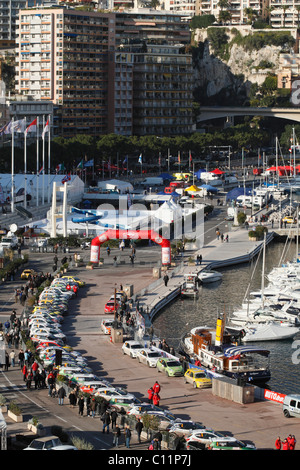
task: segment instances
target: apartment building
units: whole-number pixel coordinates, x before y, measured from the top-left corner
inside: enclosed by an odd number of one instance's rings
[[[267,18],[269,10],[269,0],[228,0],[228,6],[224,7],[220,6],[223,5],[217,0],[196,0],[195,15],[214,15],[217,20],[222,9],[228,11],[231,16],[230,24],[234,25],[247,24],[249,21],[249,16],[247,13],[247,9],[251,9],[256,12],[258,16],[263,18]]]
[[[298,28],[300,23],[300,0],[280,0],[282,1],[274,0],[269,0],[270,19],[270,23],[272,27],[277,28]]]
[[[171,70],[173,91],[165,99],[163,106],[168,106],[173,117],[177,114],[178,100],[170,99],[176,88],[178,95],[181,85],[186,99],[186,121],[190,122],[191,132],[191,102],[192,98],[191,73],[191,54],[185,54],[185,46],[189,45],[190,35],[188,25],[182,23],[179,16],[165,12],[148,11],[127,13],[84,11],[64,8],[21,9],[17,26],[16,88],[18,93],[39,101],[48,100],[58,107],[56,120],[61,136],[68,137],[80,132],[96,136],[110,132],[120,133],[126,135],[147,133],[151,126],[138,126],[138,114],[135,109],[147,96],[141,100],[134,97],[141,94],[137,86],[140,80],[144,80],[149,60],[158,62],[165,53],[158,49],[149,53],[148,44],[159,46],[169,44],[170,48],[167,54],[165,70],[175,64],[188,64],[185,80],[182,65],[180,74],[174,74]],[[171,130],[171,126],[161,127],[159,121],[156,127],[158,135]],[[133,47],[138,42],[150,56],[140,55],[142,49]],[[158,74],[151,73],[152,80],[162,81]],[[179,126],[184,132],[188,131],[188,126]],[[158,94],[155,99],[158,103]]]
[[[16,74],[16,87],[18,93],[32,97],[36,100],[49,100],[55,105],[59,105],[59,109],[57,114],[61,135],[67,137],[80,132],[84,132],[94,135],[104,134],[107,130],[107,119],[108,59],[108,51],[114,49],[114,27],[110,28],[110,21],[114,22],[114,14],[89,12],[60,8],[21,10],[18,23],[18,46]]]

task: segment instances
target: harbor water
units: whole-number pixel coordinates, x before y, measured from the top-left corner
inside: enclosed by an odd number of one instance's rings
[[[250,291],[261,289],[262,259],[262,254],[250,263],[222,269],[223,278],[221,282],[200,287],[200,294],[197,299],[183,299],[178,298],[162,310],[155,320],[153,325],[156,335],[165,339],[169,345],[177,349],[182,336],[196,326],[206,325],[215,327],[218,314],[225,312],[228,319],[231,312],[240,308],[242,304],[251,279]],[[273,391],[284,394],[293,393],[300,393],[300,357],[300,331],[293,340],[257,342],[251,343],[258,347],[263,347],[270,350],[270,365],[272,377],[266,386]],[[286,245],[280,242],[272,242],[266,250],[265,275],[270,272],[272,268],[282,262],[294,259],[296,254],[296,244],[292,242]],[[269,283],[265,278],[265,287]],[[282,257],[283,251],[286,254]]]

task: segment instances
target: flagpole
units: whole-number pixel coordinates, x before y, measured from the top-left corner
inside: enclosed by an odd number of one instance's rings
[[[28,207],[27,206],[27,141],[26,122],[26,116],[25,119],[24,117],[25,121],[24,142],[24,208]]]
[[[12,118],[12,124],[11,129],[12,133],[12,137],[11,146],[12,144],[11,153],[11,212],[14,213],[14,208],[15,210],[14,203],[14,118]]]
[[[39,202],[39,143],[38,139],[39,137],[38,133],[39,127],[39,117],[37,117],[37,125],[36,129],[37,139],[37,146],[36,151],[37,155],[36,168],[36,205],[38,208]]]
[[[44,193],[45,188],[44,185],[45,165],[45,134],[44,130],[45,124],[45,117],[43,114],[43,126],[42,145],[42,204],[43,206],[45,202]]]
[[[51,163],[51,147],[50,138],[51,116],[49,113],[48,120],[48,203],[50,203],[51,197],[50,181]]]

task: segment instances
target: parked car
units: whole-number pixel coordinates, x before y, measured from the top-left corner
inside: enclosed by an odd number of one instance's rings
[[[58,437],[53,435],[49,435],[51,436],[40,437],[33,440],[24,450],[49,450],[54,447],[63,445],[62,444],[62,443]]]
[[[21,274],[21,278],[22,280],[27,279],[30,277],[28,276],[33,276],[37,274],[33,269],[25,269]]]
[[[151,411],[163,411],[162,408],[159,407],[155,405],[147,403],[141,403],[136,405],[135,405],[127,412],[129,415],[133,415],[137,418],[143,417],[142,416],[142,415]]]
[[[123,354],[126,354],[133,358],[136,358],[139,351],[143,349],[143,347],[139,342],[132,340],[127,340],[129,341],[125,341],[122,347]]]
[[[211,440],[220,439],[227,440],[228,436],[220,432],[217,432],[211,429],[209,429],[203,428],[205,429],[195,430],[193,431],[188,435],[185,438],[187,442],[192,441],[197,441],[206,444],[206,445],[213,441]],[[229,435],[230,439],[234,439],[234,438],[230,436]]]
[[[167,376],[182,376],[184,375],[184,371],[182,366],[179,361],[177,361],[173,359],[166,358],[162,358],[157,361],[157,370],[160,372],[165,372]]]
[[[150,367],[156,367],[157,362],[160,357],[161,359],[161,354],[158,352],[151,349],[145,348],[144,348],[137,353],[137,358],[140,363],[144,363]]]
[[[209,446],[210,450],[256,450],[255,446],[251,444],[246,444],[236,439],[229,437],[225,439],[214,439],[210,442]]]
[[[212,383],[211,379],[207,377],[204,370],[198,369],[196,368],[194,369],[190,368],[192,369],[187,369],[187,370],[184,375],[184,379],[185,383],[190,383],[192,384],[194,388],[208,388],[212,387]]]
[[[104,309],[104,313],[112,313],[119,308],[119,302],[118,304],[117,300],[115,304],[114,300],[110,300],[105,304]]]
[[[180,436],[184,436],[189,435],[192,431],[201,429],[205,429],[205,426],[201,423],[188,420],[184,420],[176,419],[174,423],[169,427],[168,428],[169,433],[173,433],[178,435]]]
[[[111,329],[113,322],[114,324],[114,319],[103,319],[101,323],[101,330],[102,330],[104,334],[109,335],[111,334]]]

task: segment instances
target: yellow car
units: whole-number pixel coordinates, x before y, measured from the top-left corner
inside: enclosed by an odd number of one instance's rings
[[[85,284],[85,282],[80,280],[80,279],[77,278],[72,276],[64,276],[60,279],[66,279],[68,281],[72,282],[72,281],[78,284],[79,287],[83,287]]]
[[[21,279],[27,279],[31,276],[33,276],[37,274],[33,269],[25,269],[21,274]]]
[[[283,223],[294,224],[295,222],[295,221],[294,217],[290,216],[285,216],[282,220]]]
[[[190,383],[192,384],[194,388],[209,388],[213,385],[211,379],[207,378],[207,377],[204,370],[196,368],[192,369],[192,368],[186,371],[184,375],[184,379],[185,383]]]

